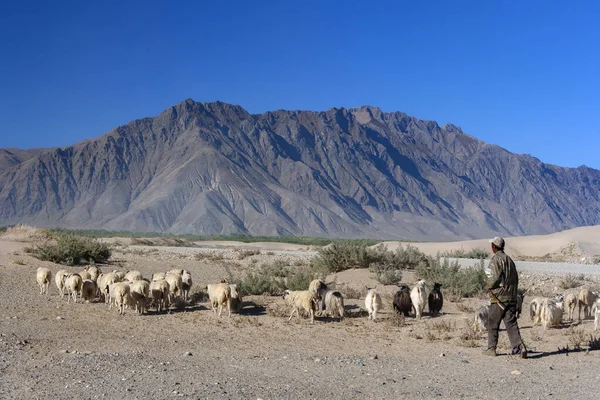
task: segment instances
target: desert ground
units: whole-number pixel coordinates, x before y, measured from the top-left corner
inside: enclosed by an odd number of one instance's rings
[[[304,319],[287,320],[288,308],[279,296],[246,296],[242,313],[218,318],[202,296],[196,296],[186,305],[161,314],[151,310],[142,316],[130,309],[122,316],[102,302],[74,303],[60,297],[52,279],[48,296],[40,295],[35,279],[36,268],[46,266],[54,273],[62,268],[77,273],[83,266],[71,267],[36,260],[22,250],[31,244],[9,236],[0,237],[0,398],[5,399],[149,399],[192,398],[196,399],[413,398],[461,399],[465,398],[580,399],[598,398],[600,391],[600,351],[588,349],[588,341],[593,332],[593,320],[565,321],[559,328],[546,330],[532,324],[527,311],[532,296],[566,292],[559,286],[570,265],[561,263],[561,270],[545,273],[543,268],[533,271],[520,267],[521,287],[528,290],[519,324],[530,353],[528,360],[509,355],[507,335],[501,331],[499,357],[493,358],[480,354],[487,341],[485,332],[474,340],[462,339],[471,324],[473,312],[488,301],[484,298],[452,299],[447,295],[440,318],[398,319],[392,311],[391,298],[397,287],[380,285],[367,270],[349,270],[327,277],[328,282],[334,281],[345,294],[348,317],[343,320],[318,317],[313,325]],[[291,265],[308,262],[314,255],[315,248],[277,243],[195,243],[193,247],[134,245],[126,239],[109,239],[116,247],[109,265],[100,266],[104,271],[137,269],[146,277],[178,267],[191,271],[194,281],[192,292],[199,295],[206,284],[220,281],[228,270],[238,273],[267,260],[280,259]],[[600,248],[593,247],[594,232],[562,232],[560,241],[554,237],[507,238],[507,252],[531,257],[557,252],[574,242],[573,259],[600,254]],[[375,322],[367,320],[363,313],[365,286],[376,287],[382,293],[385,307]],[[600,285],[599,266],[589,265],[589,271],[580,284],[597,289]],[[465,243],[417,244],[421,249],[434,252],[466,247]],[[261,252],[239,260],[240,247],[256,248]],[[412,286],[417,279],[408,271],[402,281]],[[207,258],[195,255],[201,252],[219,255]],[[565,351],[578,343],[582,351]],[[487,239],[472,246],[487,248]]]

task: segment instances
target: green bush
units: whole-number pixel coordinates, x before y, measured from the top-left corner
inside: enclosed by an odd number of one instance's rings
[[[240,291],[246,295],[276,295],[281,294],[285,289],[296,290],[307,290],[311,281],[318,275],[310,268],[305,266],[299,267],[292,267],[281,261],[277,261],[270,263],[263,263],[259,267],[249,270],[242,279],[232,279],[232,275],[229,271],[229,281],[237,284]]]
[[[317,255],[312,262],[313,267],[323,275],[342,271],[347,269],[356,268],[368,268],[373,264],[378,264],[377,269],[393,270],[408,269],[415,269],[427,257],[414,246],[400,247],[394,251],[390,251],[382,244],[370,249],[366,243],[362,243],[355,241],[342,241],[332,243],[332,244],[319,250]]]
[[[466,251],[461,248],[460,250],[448,251],[442,253],[442,257],[458,258],[481,259],[485,259],[489,257],[489,252],[483,249],[473,249]]]
[[[476,295],[484,290],[485,286],[484,282],[486,277],[484,270],[483,259],[477,267],[461,268],[457,260],[451,263],[447,258],[441,259],[439,257],[429,257],[416,268],[416,276],[420,279],[424,279],[431,283],[438,283],[442,284],[442,288],[465,297],[471,297]]]
[[[43,261],[50,261],[56,263],[62,263],[70,266],[79,264],[81,261],[98,263],[107,261],[111,254],[111,248],[108,244],[99,242],[89,238],[81,237],[67,233],[59,233],[56,238],[56,243],[48,243],[25,248],[24,251]]]
[[[384,285],[389,285],[396,284],[400,282],[402,278],[402,272],[400,269],[396,269],[393,265],[389,264],[377,263],[372,263],[369,268],[370,271],[374,273],[377,281]]]

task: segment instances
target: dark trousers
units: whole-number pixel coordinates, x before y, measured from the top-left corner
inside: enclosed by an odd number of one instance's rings
[[[522,344],[522,341],[518,325],[516,313],[516,303],[503,303],[505,309],[503,310],[498,304],[492,303],[490,307],[488,319],[488,348],[496,348],[497,346],[500,323],[503,319],[508,336],[511,345],[514,350]]]

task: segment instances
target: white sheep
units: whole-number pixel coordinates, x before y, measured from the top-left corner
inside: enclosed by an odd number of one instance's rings
[[[70,300],[71,295],[75,303],[77,302],[77,295],[81,293],[83,282],[79,274],[69,274],[63,276],[64,284],[64,288],[69,296],[67,301],[71,301]]]
[[[231,289],[228,284],[224,283],[220,283],[216,284],[207,284],[207,290],[208,294],[211,305],[214,312],[217,313],[218,308],[218,315],[220,318],[222,311],[223,305],[227,304],[229,315],[231,318]]]
[[[88,303],[93,301],[95,299],[97,290],[96,284],[93,280],[89,279],[85,279],[82,283],[82,289],[81,291],[83,300]]]
[[[590,311],[591,307],[595,302],[597,296],[591,291],[587,288],[582,288],[579,293],[578,298],[578,312],[579,320],[581,320],[581,310],[583,307],[584,313],[584,319],[589,318],[590,316]]]
[[[90,274],[90,278],[93,282],[97,284],[99,275],[101,274],[101,272],[99,268],[95,266],[88,266],[90,267],[85,267],[87,268],[87,272]]]
[[[573,292],[571,292],[566,294],[564,302],[566,310],[567,310],[568,314],[568,318],[571,322],[573,319],[573,315],[578,302],[577,294]]]
[[[43,267],[41,267],[37,269],[36,274],[36,280],[40,288],[40,294],[43,295],[47,295],[48,293],[48,289],[51,279],[51,270],[47,268]]]
[[[111,304],[111,299],[109,291],[109,286],[115,283],[121,282],[120,275],[114,271],[107,274],[103,274],[99,279],[99,283],[101,294],[104,298],[106,304]]]
[[[131,297],[135,305],[135,309],[138,313],[143,314],[146,310],[147,304],[147,300],[149,297],[150,287],[149,283],[144,280],[136,280],[130,284]]]
[[[540,297],[536,297],[531,300],[530,305],[530,315],[531,321],[535,324],[539,323],[540,317],[541,305],[544,300],[544,298]]]
[[[594,316],[594,331],[596,331],[600,325],[600,299],[597,299],[592,306],[592,313]]]
[[[421,319],[425,305],[427,302],[427,296],[425,284],[425,280],[420,280],[412,290],[410,295],[414,310],[415,310],[415,316],[417,319]]]
[[[322,315],[327,315],[333,317],[337,317],[344,318],[344,299],[342,294],[340,291],[328,288],[326,284],[321,280],[312,280],[309,286],[308,292],[312,293],[314,301],[315,301],[316,309]]]
[[[559,301],[555,301],[555,299],[546,299],[541,303],[540,319],[545,329],[558,326],[561,322],[564,311],[562,299]]]
[[[374,289],[369,289],[365,299],[365,307],[369,314],[368,319],[375,321],[377,313],[382,306],[382,302],[381,297],[378,292]]]
[[[169,307],[168,299],[170,290],[168,281],[164,280],[156,280],[151,282],[149,287],[150,293],[150,297],[154,299],[156,304],[157,312]]]
[[[61,298],[64,297],[64,278],[63,280],[64,275],[68,274],[69,273],[65,270],[60,270],[56,272],[55,277],[55,283],[58,289]]]
[[[129,283],[125,282],[117,282],[109,286],[109,292],[111,301],[114,301],[117,308],[117,310],[120,315],[124,315],[126,305],[130,304],[132,303],[131,299]]]
[[[181,287],[183,295],[184,300],[187,302],[189,296],[189,292],[193,284],[191,272],[186,270],[181,270],[183,271],[181,276],[182,278],[182,285]]]
[[[314,322],[314,315],[315,311],[316,299],[313,291],[309,290],[305,291],[295,291],[285,290],[283,297],[288,303],[292,307],[292,311],[288,320],[289,322],[295,313],[297,314],[298,318],[300,318],[299,310],[303,310],[309,314],[311,324],[315,323]]]
[[[165,279],[169,284],[170,289],[169,296],[169,302],[174,305],[175,300],[181,296],[182,279],[180,275],[172,273],[168,273],[165,275]]]
[[[143,280],[143,276],[142,275],[139,271],[135,270],[131,270],[126,273],[123,279],[124,281],[133,282],[139,280]]]
[[[126,273],[127,272],[114,270],[113,271],[118,278],[118,282],[120,282],[124,281]]]
[[[164,273],[160,272],[152,275],[152,281],[157,281],[164,280],[166,274]]]
[[[91,274],[87,271],[87,267],[85,267],[84,270],[78,273],[81,276],[82,280],[91,280]]]

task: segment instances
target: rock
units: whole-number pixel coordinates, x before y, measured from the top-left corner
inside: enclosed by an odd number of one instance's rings
[[[58,316],[57,315],[56,320],[64,320],[64,317],[60,316]]]
[[[519,375],[522,373],[518,370],[515,370],[510,373],[513,375]]]
[[[186,351],[183,355],[184,356],[190,356],[194,355],[189,351]]]
[[[445,353],[441,353],[440,356],[441,357],[445,357],[446,356]]]

